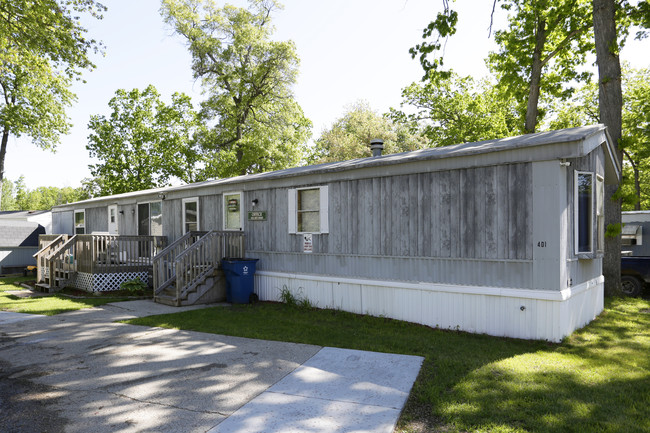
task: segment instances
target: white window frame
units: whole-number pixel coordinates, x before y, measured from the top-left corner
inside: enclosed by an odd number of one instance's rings
[[[596,190],[595,192],[596,185],[595,178],[596,176],[594,172],[584,171],[575,171],[574,178],[574,251],[576,256],[581,255],[593,254],[594,250],[594,241],[593,237],[594,227],[595,200]],[[587,175],[591,176],[591,206],[590,225],[591,229],[589,235],[589,241],[590,249],[587,251],[579,251],[579,222],[579,184],[578,180],[580,175]]]
[[[139,205],[143,205],[145,204],[149,205],[149,231],[148,235],[151,236],[151,203],[161,203],[161,218],[163,211],[163,205],[162,200],[151,200],[153,201],[137,202],[135,206],[136,212],[136,231],[139,231],[140,218],[139,215]],[[162,226],[162,219],[161,222],[161,230],[164,234],[164,229]],[[198,210],[198,204],[197,207]]]
[[[288,232],[291,234],[301,234],[306,233],[321,234],[325,234],[329,233],[329,215],[328,204],[329,206],[328,186],[324,185],[320,186],[314,186],[299,188],[288,189]],[[320,197],[319,204],[320,227],[318,232],[301,232],[297,231],[298,211],[297,207],[298,191],[305,190],[312,190],[318,188]]]
[[[80,209],[82,210],[75,210],[73,213],[73,233],[74,235],[79,234],[85,234],[86,232],[86,222],[85,224],[86,216],[85,209]],[[76,215],[79,214],[83,214],[83,226],[79,226],[83,229],[83,233],[77,233],[77,222]]]
[[[232,191],[230,192],[226,192],[222,194],[222,226],[224,231],[240,231],[244,230],[244,226],[243,191]],[[227,215],[228,211],[227,207],[226,196],[232,196],[237,194],[239,197],[239,228],[234,229],[226,227]]]
[[[200,202],[198,197],[194,197],[190,198],[186,198],[182,199],[182,228],[183,234],[187,234],[186,227],[186,213],[185,204],[189,202],[195,202],[197,210],[197,231],[200,231]]]
[[[597,239],[596,242],[596,250],[600,253],[604,252],[605,236],[605,227],[604,220],[605,222],[604,189],[604,178],[596,173],[594,185],[596,190],[595,192],[596,220]]]

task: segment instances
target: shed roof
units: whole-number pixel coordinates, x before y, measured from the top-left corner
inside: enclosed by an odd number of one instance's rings
[[[0,247],[29,247],[38,246],[38,238],[39,234],[45,234],[46,232],[43,226],[35,222],[19,221],[14,220],[10,221],[0,220]]]
[[[476,159],[486,159],[488,155],[498,154],[502,163],[511,162],[508,158],[525,153],[527,160],[532,161],[580,157],[588,154],[599,146],[604,146],[606,158],[606,182],[611,183],[619,183],[621,167],[604,124],[588,126],[468,143],[442,147],[431,148],[408,152],[299,167],[263,173],[247,175],[224,179],[218,179],[189,184],[138,191],[86,200],[75,204],[92,203],[160,193],[166,193],[220,185],[234,185],[248,182],[261,181],[354,170],[373,167],[388,167],[407,163],[469,157]],[[67,205],[62,205],[54,208],[61,208]]]
[[[20,211],[0,211],[0,219],[19,219],[26,220],[28,218],[49,213],[49,210],[24,210]]]

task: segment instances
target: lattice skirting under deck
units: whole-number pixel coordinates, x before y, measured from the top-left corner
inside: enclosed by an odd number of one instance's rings
[[[148,283],[148,272],[133,272],[111,273],[94,274],[78,272],[71,278],[71,280],[67,285],[73,287],[91,292],[100,292],[120,290],[120,285],[124,282],[138,278],[147,285]]]

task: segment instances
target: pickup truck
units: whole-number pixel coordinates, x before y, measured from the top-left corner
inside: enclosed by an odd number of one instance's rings
[[[645,287],[646,283],[650,283],[650,257],[646,256],[634,256],[629,257],[623,256],[621,259],[621,276],[622,290],[625,295],[635,297],[641,294]]]

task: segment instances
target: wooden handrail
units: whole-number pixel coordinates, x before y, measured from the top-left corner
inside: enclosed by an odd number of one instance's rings
[[[187,235],[174,242],[164,253],[154,258],[154,292],[156,296],[166,288],[174,284],[175,297],[178,304],[185,294],[201,283],[206,276],[221,266],[221,259],[228,257],[244,257],[244,232],[210,231],[197,238]]]
[[[175,263],[176,258],[180,254],[202,236],[204,236],[207,232],[192,231],[187,233],[164,249],[152,259],[154,284],[153,285],[155,293],[158,293],[175,282],[176,278]]]
[[[54,235],[39,235],[39,244],[45,244],[37,253],[32,256],[36,258],[37,264],[37,273],[36,277],[37,283],[43,283],[46,277],[46,270],[48,265],[48,261],[47,259],[53,249],[55,250],[63,245],[67,239],[67,235],[62,235],[55,236],[51,241],[45,239]]]

